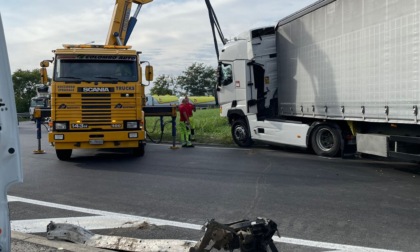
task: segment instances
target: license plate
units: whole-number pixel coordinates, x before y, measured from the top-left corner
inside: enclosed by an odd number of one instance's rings
[[[71,125],[73,129],[74,127],[75,129],[80,128],[88,128],[89,127],[88,124],[73,124]]]
[[[93,145],[100,145],[104,143],[102,139],[97,139],[99,140],[89,140],[89,143]]]

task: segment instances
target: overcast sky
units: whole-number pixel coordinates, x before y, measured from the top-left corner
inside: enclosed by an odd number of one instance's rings
[[[18,69],[31,70],[39,67],[39,61],[53,58],[52,50],[68,43],[81,44],[93,41],[97,44],[103,44],[106,38],[115,0],[0,0],[0,11],[4,26],[12,73]],[[162,74],[177,76],[194,62],[203,63],[207,65],[216,66],[216,57],[207,10],[204,0],[155,0],[151,3],[144,5],[140,13],[137,24],[128,43],[135,49],[143,52],[142,59],[150,62],[154,67],[155,77]],[[240,33],[252,28],[267,26],[274,26],[278,20],[316,1],[314,0],[211,0],[212,4],[225,37],[233,38]]]

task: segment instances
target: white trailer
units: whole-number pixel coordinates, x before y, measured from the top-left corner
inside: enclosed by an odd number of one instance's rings
[[[242,34],[227,44],[220,53],[218,97],[223,116],[227,116],[232,126],[232,137],[239,146],[248,146],[255,140],[275,145],[284,144],[312,149],[320,156],[337,156],[357,145],[357,152],[415,160],[420,160],[420,131],[418,113],[420,101],[420,5],[414,0],[395,1],[353,0],[321,0],[279,21],[277,26],[251,30]]]

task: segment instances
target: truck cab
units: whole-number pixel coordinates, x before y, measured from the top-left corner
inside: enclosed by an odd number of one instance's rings
[[[276,109],[275,94],[277,90],[276,86],[276,80],[277,76],[276,71],[276,51],[274,27],[265,27],[248,31],[241,34],[232,41],[226,44],[220,54],[218,71],[219,75],[218,84],[218,101],[221,106],[221,115],[226,117],[229,113],[253,113],[260,119],[273,114],[266,110]]]
[[[130,46],[85,45],[64,45],[64,48],[55,50],[55,55],[51,94],[51,114],[52,130],[49,134],[49,141],[55,146],[57,157],[61,160],[66,160],[70,158],[73,149],[86,149],[123,148],[131,150],[134,156],[140,156],[144,155],[145,138],[143,105],[144,93],[144,87],[141,82],[142,78],[139,56],[138,52],[130,49]]]
[[[151,2],[154,0],[116,0],[105,44],[101,45],[90,45],[86,44],[74,45],[68,44],[54,51],[55,56],[53,61],[54,65],[51,94],[51,118],[52,130],[49,134],[49,140],[55,147],[57,156],[61,161],[70,159],[73,149],[107,149],[112,148],[129,149],[134,156],[143,156],[145,145],[144,115],[143,108],[145,101],[144,87],[142,83],[142,71],[140,57],[141,52],[134,51],[126,44],[137,21],[137,17],[143,5]],[[146,68],[146,80],[150,82],[153,78],[153,69],[149,64]],[[130,17],[133,2],[138,5],[134,15]],[[45,68],[49,65],[49,61],[42,61],[41,66],[46,73]]]
[[[310,127],[298,121],[285,120],[278,115],[278,105],[277,60],[275,31],[274,27],[265,27],[244,32],[225,46],[221,52],[219,62],[218,97],[220,105],[221,116],[226,116],[231,126],[232,136],[235,143],[242,147],[248,147],[255,141],[261,141],[275,145],[280,144],[292,145],[307,148],[306,136]]]

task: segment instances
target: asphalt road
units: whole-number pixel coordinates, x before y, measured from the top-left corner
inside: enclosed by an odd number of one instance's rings
[[[420,251],[420,166],[416,164],[369,159],[358,159],[322,158],[300,150],[259,148],[245,149],[202,145],[191,148],[170,149],[168,144],[147,144],[145,157],[132,159],[127,153],[89,150],[75,151],[70,162],[58,161],[53,148],[47,142],[47,135],[43,128],[42,148],[47,154],[33,154],[33,150],[37,149],[36,128],[32,121],[19,124],[24,174],[24,182],[9,189],[12,229],[19,231],[44,235],[38,228],[30,228],[36,224],[44,226],[51,220],[87,221],[103,215],[108,225],[84,224],[95,233],[143,238],[168,238],[197,240],[204,234],[195,228],[211,218],[226,223],[244,219],[264,217],[274,220],[278,225],[282,239],[275,239],[277,247],[284,251]],[[112,227],[108,218],[117,216],[150,218],[152,225],[146,228],[133,225]],[[153,225],[155,219],[163,221],[161,225]]]

